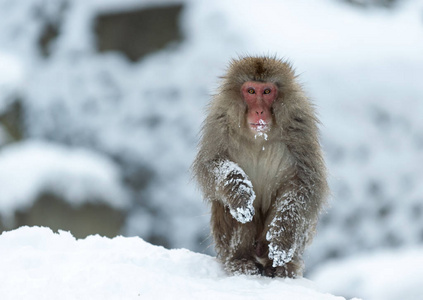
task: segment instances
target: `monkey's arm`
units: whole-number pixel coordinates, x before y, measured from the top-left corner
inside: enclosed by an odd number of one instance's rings
[[[218,108],[210,108],[211,112],[208,116],[203,126],[203,134],[198,153],[193,165],[193,173],[202,190],[204,198],[210,201],[219,201],[226,206],[233,217],[238,221],[242,223],[250,222],[255,214],[253,203],[255,196],[251,181],[241,167],[240,167],[227,156],[229,140],[228,133],[228,118],[227,111]]]
[[[292,178],[279,189],[275,203],[275,215],[269,226],[266,238],[269,242],[269,256],[273,261],[273,266],[281,266],[302,255],[304,248],[312,239],[319,214],[327,198],[328,190],[325,167],[318,138],[317,120],[313,109],[305,98],[301,96],[296,97],[298,103],[303,102],[302,109],[295,109],[289,112],[285,118],[285,124],[281,127],[285,128],[283,141],[294,158],[294,172]]]
[[[273,262],[273,267],[283,266],[293,260],[297,261],[301,259],[301,256],[306,245],[312,238],[317,220],[319,211],[313,203],[314,191],[302,185],[299,185],[298,182],[292,181],[288,186],[284,188],[281,195],[279,195],[275,203],[274,212],[274,216],[271,222],[268,226],[268,230],[266,238],[269,242],[269,257]]]
[[[226,206],[233,217],[238,221],[242,223],[250,222],[255,214],[253,203],[255,196],[251,181],[242,169],[235,163],[225,158],[218,158],[206,161],[202,161],[199,156],[194,164],[194,173],[202,189],[204,197],[210,201],[220,201]]]
[[[253,206],[253,202],[255,199],[255,195],[252,184],[243,170],[235,163],[229,160],[218,160],[214,165],[213,173],[215,177],[216,193],[224,204],[229,207],[229,210],[232,216],[238,221],[242,223],[250,222],[253,218],[255,211]]]

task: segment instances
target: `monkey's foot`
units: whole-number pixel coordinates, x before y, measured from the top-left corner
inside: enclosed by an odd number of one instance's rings
[[[234,260],[230,260],[225,263],[225,270],[230,273],[234,275],[259,275],[261,274],[261,270],[257,264],[254,261],[246,259],[232,259]]]
[[[298,261],[294,260],[282,266],[275,267],[271,266],[265,267],[263,270],[262,275],[265,276],[269,277],[294,278],[300,277],[302,276],[304,264],[303,264],[302,260]]]
[[[302,271],[298,269],[297,268],[296,264],[292,263],[289,263],[284,266],[278,267],[277,266],[274,275],[276,277],[284,277],[295,278],[302,275]]]

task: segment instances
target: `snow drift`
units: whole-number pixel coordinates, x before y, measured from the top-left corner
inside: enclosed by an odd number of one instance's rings
[[[58,144],[33,140],[28,140],[0,150],[0,180],[1,184],[0,205],[0,216],[10,218],[17,210],[31,206],[41,192],[46,190],[56,192],[72,205],[77,206],[89,201],[102,201],[109,205],[118,209],[123,209],[129,206],[128,196],[123,186],[119,184],[120,173],[116,165],[100,154],[86,149],[74,149]]]
[[[0,276],[0,299],[158,299],[267,299],[272,298],[304,300],[308,299],[319,300],[340,300],[345,298],[319,292],[311,281],[304,279],[274,279],[250,276],[227,276],[216,259],[207,255],[195,253],[185,249],[170,250],[150,244],[137,237],[118,237],[111,239],[96,235],[79,240],[75,239],[70,233],[62,231],[54,234],[49,228],[35,227],[23,227],[4,233],[0,236],[0,265],[2,269]]]
[[[406,248],[394,250],[383,250],[365,255],[358,255],[354,257],[342,260],[333,260],[328,262],[321,267],[313,271],[310,278],[322,288],[333,293],[340,293],[344,296],[352,295],[361,297],[367,300],[421,300],[423,296],[423,289],[422,285],[423,273],[423,247],[418,247],[414,248]]]

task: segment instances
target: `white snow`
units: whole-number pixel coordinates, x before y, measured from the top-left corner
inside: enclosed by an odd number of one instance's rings
[[[68,232],[53,233],[50,229],[38,227],[22,227],[16,230],[5,232],[0,236],[0,265],[2,269],[0,273],[0,299],[5,300],[27,300],[88,299],[92,300],[123,299],[217,299],[221,300],[272,299],[320,300],[342,300],[343,298],[320,292],[312,282],[306,279],[274,279],[251,276],[227,276],[216,259],[207,255],[194,253],[184,249],[167,250],[147,243],[137,237],[118,237],[111,239],[98,236],[90,236],[84,239],[77,240]]]
[[[15,86],[19,84],[22,80],[23,76],[23,67],[16,56],[6,53],[0,52],[0,88],[7,86]]]
[[[274,267],[283,266],[287,263],[291,261],[295,253],[298,244],[294,243],[289,249],[285,250],[280,248],[280,246],[271,242],[270,244],[269,242],[269,258],[273,260],[272,265]]]
[[[257,131],[257,133],[255,135],[255,139],[257,139],[257,137],[261,137],[265,140],[268,140],[268,136],[267,133],[266,133],[262,131]],[[264,151],[264,148],[263,149]]]
[[[0,113],[5,109],[11,100],[10,98],[15,92],[16,94],[21,87],[22,89],[22,83],[24,75],[24,69],[22,65],[17,56],[4,52],[0,51]],[[0,142],[2,139],[0,136]]]
[[[262,137],[265,139],[263,140],[268,140],[268,136],[266,132],[267,131],[269,130],[269,126],[268,125],[264,120],[260,119],[256,128],[254,129],[258,132],[256,132],[255,137],[257,140],[257,137]],[[263,149],[261,150],[264,150],[264,146]]]
[[[323,264],[310,274],[310,278],[325,290],[348,297],[357,296],[367,300],[421,300],[423,296],[423,247],[417,247],[415,248],[405,248],[394,250],[383,250],[355,256],[355,257],[343,260],[334,260]]]
[[[118,209],[126,208],[129,204],[126,192],[119,183],[120,174],[118,168],[109,159],[91,151],[83,149],[73,149],[52,143],[30,140],[4,147],[0,151],[0,184],[1,188],[0,199],[0,213],[7,218],[11,216],[16,210],[25,208],[31,205],[36,198],[42,192],[54,192],[61,196],[72,205],[78,206],[87,201],[102,201]]]
[[[252,221],[255,211],[253,205],[249,201],[246,207],[235,207],[237,208],[230,207],[230,212],[233,217],[239,222],[244,224],[248,222]]]

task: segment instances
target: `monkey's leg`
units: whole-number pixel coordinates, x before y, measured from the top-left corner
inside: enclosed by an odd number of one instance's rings
[[[214,238],[217,255],[224,265],[225,270],[229,273],[235,275],[245,274],[250,275],[257,275],[261,274],[261,268],[256,262],[254,257],[255,251],[255,239],[256,231],[254,222],[243,224],[235,220],[231,215],[228,208],[218,201],[212,201],[212,212],[211,221],[212,233]]]

